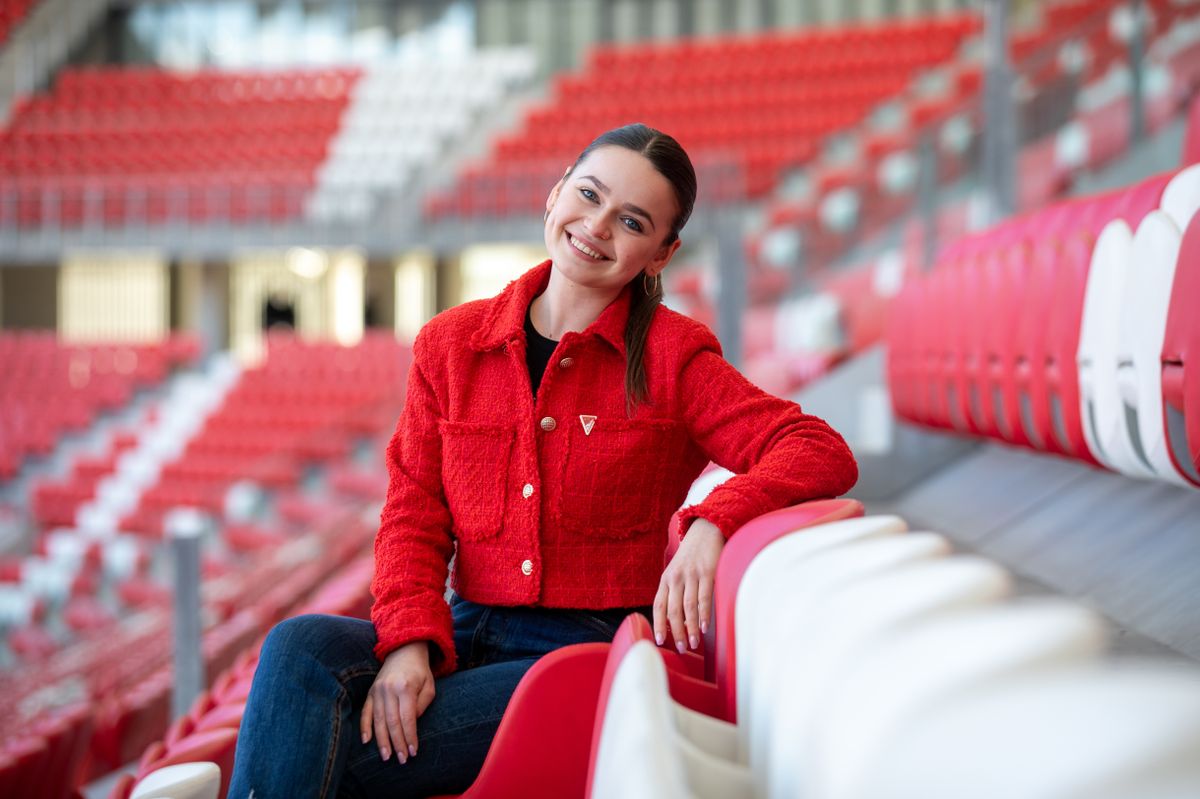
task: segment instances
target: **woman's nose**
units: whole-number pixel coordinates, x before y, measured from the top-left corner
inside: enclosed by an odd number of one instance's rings
[[[610,238],[610,224],[607,213],[602,211],[598,211],[589,215],[585,220],[585,228],[589,234],[599,239],[606,239]]]

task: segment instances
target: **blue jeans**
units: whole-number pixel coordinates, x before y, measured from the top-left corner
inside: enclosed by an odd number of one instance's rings
[[[476,778],[508,702],[521,678],[539,657],[565,645],[611,641],[619,624],[630,611],[649,613],[649,608],[594,611],[482,606],[454,596],[451,602],[458,670],[436,681],[436,697],[418,720],[419,754],[402,765],[395,756],[382,762],[375,742],[361,743],[359,717],[369,690],[381,665],[372,651],[377,639],[371,622],[345,617],[307,615],[284,620],[272,629],[264,642],[240,730],[228,798],[280,799],[385,797],[399,799],[465,791]]]

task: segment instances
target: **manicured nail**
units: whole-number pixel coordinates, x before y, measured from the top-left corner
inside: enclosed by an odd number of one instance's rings
[[[698,646],[698,638],[695,634],[691,634],[689,638],[690,646],[692,649],[696,649]]]
[[[370,740],[370,733],[364,732],[361,737],[362,739],[362,743],[365,744]]]
[[[397,758],[400,764],[403,765],[407,763],[407,758],[403,751],[397,751]]]
[[[655,638],[657,646],[662,646],[664,642],[664,636],[660,633],[656,633]]]
[[[685,654],[685,646],[683,642],[679,641],[676,645],[677,650],[681,654]]]
[[[701,634],[707,634],[707,622],[703,620],[700,623]]]
[[[408,747],[410,756],[415,757],[417,754],[417,748],[415,745],[411,745]]]
[[[391,754],[389,749],[386,747],[381,747],[380,750],[381,760],[386,761],[389,759]]]

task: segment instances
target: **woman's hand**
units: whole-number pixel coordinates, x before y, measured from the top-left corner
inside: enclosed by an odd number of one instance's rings
[[[416,641],[400,647],[387,656],[370,690],[362,711],[360,722],[363,744],[367,743],[374,734],[382,759],[386,761],[394,750],[402,764],[417,753],[417,719],[427,708],[435,696],[435,682],[429,662],[429,644],[425,641]]]
[[[706,631],[712,608],[712,592],[718,560],[725,540],[719,528],[705,519],[698,518],[693,521],[674,556],[663,573],[653,607],[653,625],[657,644],[662,645],[668,627],[680,653],[684,652],[685,642],[693,649],[698,647],[700,638]]]

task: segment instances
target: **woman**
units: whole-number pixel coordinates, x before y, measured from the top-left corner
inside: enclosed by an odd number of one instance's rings
[[[713,578],[725,538],[756,515],[799,501],[844,493],[856,480],[856,463],[842,439],[824,422],[754,388],[722,359],[716,339],[704,326],[662,307],[661,273],[674,256],[696,195],[696,178],[687,155],[672,138],[641,124],[605,132],[585,150],[547,197],[544,238],[551,259],[516,280],[494,299],[467,303],[437,316],[417,336],[405,405],[387,452],[390,482],[377,539],[372,621],[306,616],[280,623],[264,645],[241,731],[230,797],[420,796],[462,791],[474,781],[515,685],[537,657],[566,644],[610,640],[624,615],[638,610],[651,618],[657,638],[696,648],[710,616]],[[692,482],[710,459],[739,473],[699,504],[679,512],[684,538],[667,569],[661,568],[668,524]],[[443,599],[451,555],[455,555],[451,604]]]

